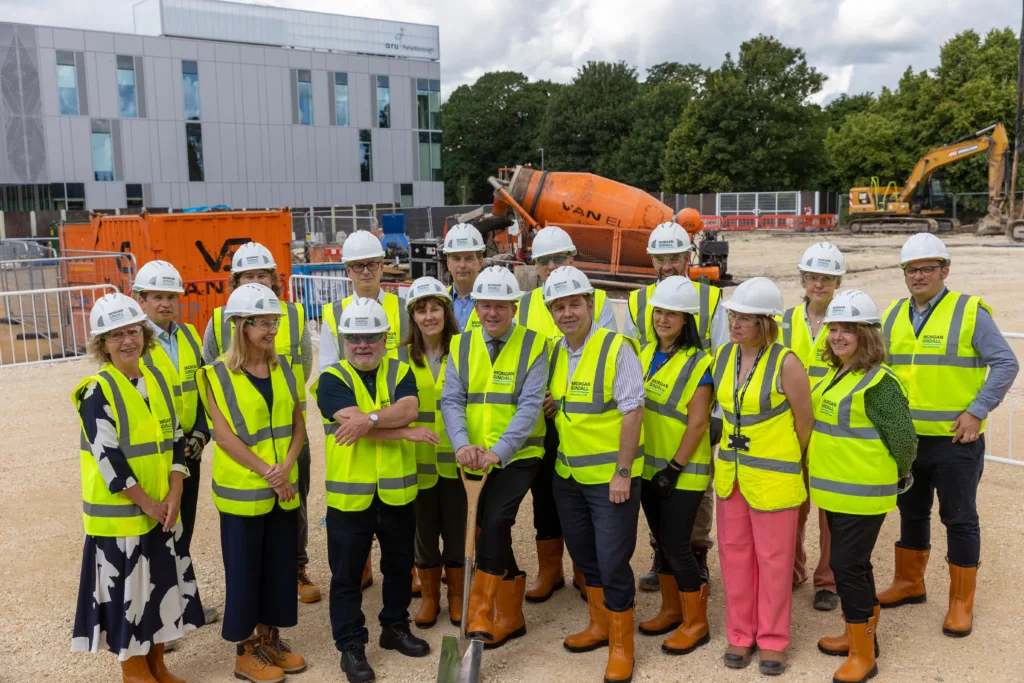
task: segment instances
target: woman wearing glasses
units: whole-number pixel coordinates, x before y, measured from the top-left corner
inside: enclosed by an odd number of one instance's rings
[[[293,592],[299,504],[297,493],[299,455],[307,434],[297,391],[297,379],[287,361],[277,353],[275,339],[280,332],[280,301],[271,289],[259,284],[246,284],[233,291],[222,313],[235,327],[228,353],[196,373],[197,384],[214,426],[215,443],[212,486],[214,502],[220,514],[222,552],[225,568],[226,595],[222,637],[236,644],[235,676],[253,681],[283,680],[284,674],[302,671],[307,663],[282,639],[278,629],[297,625],[296,597]]]
[[[85,538],[77,609],[73,631],[72,652],[97,652],[103,648],[118,655],[124,680],[181,683],[164,665],[164,646],[203,624],[203,615],[190,558],[179,543],[182,531],[179,514],[183,478],[187,476],[184,435],[175,415],[169,380],[159,370],[140,363],[141,356],[156,343],[154,334],[137,302],[121,294],[108,294],[97,301],[90,314],[90,355],[103,367],[76,387],[71,396],[82,425],[80,457]]]
[[[724,307],[729,311],[730,342],[717,349],[714,366],[716,397],[723,410],[723,432],[713,477],[717,500],[719,554],[725,592],[727,634],[729,645],[723,659],[729,668],[746,668],[754,651],[760,648],[760,672],[776,676],[785,670],[784,652],[790,642],[791,580],[795,549],[798,511],[807,496],[803,473],[803,457],[813,424],[808,377],[797,357],[777,342],[778,325],[774,317],[782,314],[783,296],[771,280],[758,276],[742,283]]]

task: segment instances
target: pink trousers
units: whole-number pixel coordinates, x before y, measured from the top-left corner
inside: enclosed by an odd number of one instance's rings
[[[819,559],[813,573],[813,586],[815,591],[826,590],[836,593],[835,579],[829,564],[831,540],[826,518],[825,511],[818,508],[819,537],[818,541],[819,551]],[[810,513],[811,503],[809,497],[799,509],[799,513],[792,583],[795,585],[803,582],[808,578],[807,571],[807,559],[804,547],[806,523]]]
[[[789,646],[792,596],[792,578],[799,508],[769,512],[760,512],[750,507],[737,488],[730,497],[717,499],[718,546],[722,576],[725,590],[726,630],[729,643],[734,646],[749,647],[755,644],[761,649],[783,651]]]

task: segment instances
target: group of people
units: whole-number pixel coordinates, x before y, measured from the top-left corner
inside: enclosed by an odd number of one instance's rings
[[[562,556],[567,548],[588,614],[586,627],[563,640],[567,652],[609,651],[603,681],[631,681],[634,674],[634,632],[662,636],[665,655],[685,655],[710,642],[708,557],[714,515],[724,594],[727,668],[745,668],[757,653],[762,674],[784,672],[793,588],[806,579],[803,531],[812,501],[819,509],[821,561],[814,575],[816,609],[842,608],[844,632],[818,641],[822,653],[846,657],[833,680],[848,683],[875,677],[879,608],[924,602],[932,500],[937,493],[947,532],[950,590],[944,634],[970,634],[980,537],[975,498],[984,460],[984,420],[1013,383],[1018,363],[980,298],[946,290],[951,255],[933,234],[913,235],[903,247],[900,262],[910,295],[883,312],[866,292],[840,289],[846,261],[835,245],[818,243],[798,263],[805,303],[786,310],[780,290],[767,278],[751,278],[726,299],[719,288],[686,278],[691,242],[686,227],[668,222],[654,229],[647,244],[658,282],[632,293],[621,333],[606,294],[575,267],[576,246],[560,227],[538,231],[531,248],[542,286],[524,294],[511,270],[485,264],[485,241],[475,227],[457,224],[446,233],[444,248],[453,285],[420,277],[401,298],[380,287],[385,251],[372,233],[355,232],[343,244],[342,259],[353,282],[353,296],[324,306],[317,376],[309,389],[325,434],[330,620],[344,675],[353,683],[373,681],[361,592],[372,580],[370,549],[377,536],[383,577],[379,645],[412,657],[428,656],[431,648],[409,628],[430,629],[441,616],[443,576],[449,621],[458,626],[468,600],[467,634],[492,649],[526,635],[523,601],[542,602],[566,585]],[[116,652],[126,683],[176,683],[163,661],[165,645],[205,622],[187,545],[195,517],[194,490],[203,446],[213,438],[213,497],[220,516],[226,587],[222,636],[236,646],[234,675],[257,683],[282,680],[306,667],[279,631],[297,624],[297,600],[319,600],[319,590],[305,574],[309,453],[304,414],[306,379],[312,379],[312,351],[301,305],[281,302],[274,259],[262,245],[247,244],[233,258],[231,298],[214,315],[201,352],[194,328],[155,315],[146,303],[160,298],[174,304],[182,282],[172,265],[155,261],[140,269],[132,298],[117,294],[98,300],[92,312],[90,350],[103,367],[72,394],[82,425],[81,459],[86,540],[73,650]],[[639,583],[661,591],[661,609],[635,625],[635,578],[631,569],[641,508],[650,527],[655,566]],[[899,507],[901,524],[893,585],[876,592],[870,559],[885,515]],[[460,479],[488,473],[477,515],[478,539],[471,593],[462,595],[467,504]],[[512,529],[526,492],[532,492],[538,571],[529,583],[513,552]],[[414,617],[408,612],[415,592],[421,597]],[[147,582],[133,569],[145,562]]]

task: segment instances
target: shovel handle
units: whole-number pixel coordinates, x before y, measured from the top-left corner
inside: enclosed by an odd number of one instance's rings
[[[460,476],[466,493],[467,503],[467,509],[465,543],[465,557],[472,561],[475,555],[477,510],[480,497],[487,478],[487,472],[478,480],[472,480],[468,478],[464,467],[459,465]]]

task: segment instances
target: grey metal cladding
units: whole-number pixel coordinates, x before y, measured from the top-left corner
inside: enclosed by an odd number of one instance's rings
[[[328,95],[327,99],[328,107],[328,126],[335,126],[337,121],[336,110],[336,104],[335,83],[336,81],[335,72],[331,71],[328,71]]]
[[[147,118],[146,98],[144,68],[143,58],[136,55],[133,59],[135,77],[137,106],[138,118]]]
[[[292,109],[292,124],[299,124],[298,88],[297,69],[289,69],[290,80],[289,81],[290,85]]]
[[[112,150],[114,169],[114,180],[119,181],[124,180],[122,156],[121,121],[117,119],[110,121],[111,129]]]
[[[85,65],[85,56],[84,52],[75,52],[76,83],[78,94],[79,114],[85,116],[89,115],[88,99],[87,94],[88,90]]]

